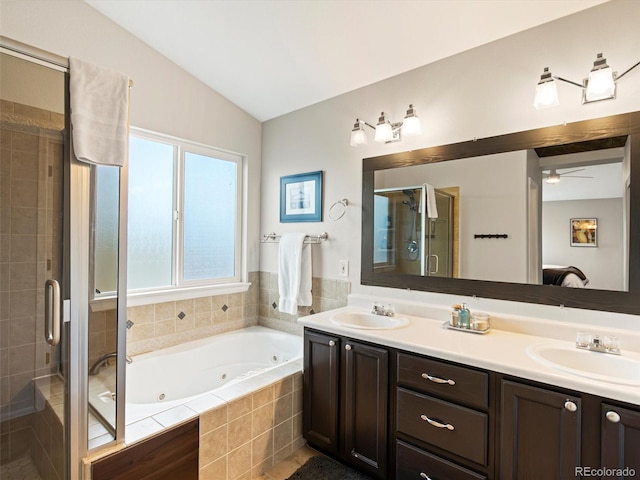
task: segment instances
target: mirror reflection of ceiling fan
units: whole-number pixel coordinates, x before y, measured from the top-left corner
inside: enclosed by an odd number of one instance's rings
[[[554,184],[560,181],[561,177],[574,178],[593,178],[592,176],[588,176],[570,175],[570,174],[578,172],[585,170],[586,169],[583,168],[560,173],[558,173],[556,169],[550,169],[548,173],[542,172],[544,173],[543,177],[544,181],[550,184]]]

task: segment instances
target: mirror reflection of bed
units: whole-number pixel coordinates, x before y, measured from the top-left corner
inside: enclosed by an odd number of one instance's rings
[[[589,280],[583,272],[579,268],[572,266],[548,265],[543,265],[543,285],[552,285],[575,288],[584,288],[589,282]]]

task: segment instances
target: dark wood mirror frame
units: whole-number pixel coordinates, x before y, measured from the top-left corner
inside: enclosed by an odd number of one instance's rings
[[[468,296],[473,296],[538,304],[555,305],[585,309],[633,314],[640,314],[640,111],[606,117],[452,144],[363,159],[362,205],[361,284]],[[405,274],[375,272],[373,266],[374,175],[376,171],[487,155],[519,150],[536,149],[546,147],[557,147],[561,153],[573,153],[595,149],[593,143],[602,143],[601,149],[615,144],[615,137],[628,136],[630,144],[630,201],[631,209],[629,231],[629,291],[615,291],[588,289],[575,289],[566,287],[448,278],[425,277]]]

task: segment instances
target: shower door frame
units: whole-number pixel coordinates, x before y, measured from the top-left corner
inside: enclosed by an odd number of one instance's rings
[[[66,468],[68,480],[80,480],[88,472],[82,472],[91,465],[83,466],[82,459],[88,455],[88,334],[90,252],[90,197],[91,193],[90,166],[75,159],[70,136],[71,127],[69,98],[68,59],[0,35],[0,51],[39,65],[63,72],[65,76],[65,118],[63,176],[65,183],[63,205],[63,258],[62,319],[61,330],[69,332],[61,350],[60,364],[66,366],[65,381],[64,443],[67,451]],[[126,166],[120,169],[119,213],[118,234],[119,247],[118,261],[117,348],[118,352],[117,365],[116,434],[114,440],[102,446],[104,447],[123,442],[125,434],[125,374],[126,332],[122,319],[126,320],[126,287],[127,257],[126,252],[127,230],[127,185],[128,172]]]
[[[426,187],[423,185],[413,186],[395,187],[375,189],[374,194],[378,194],[402,192],[404,190],[420,190],[420,204],[419,208],[420,228],[419,244],[420,258],[420,275],[425,277],[427,264],[425,231],[426,221]],[[418,212],[416,212],[416,217],[418,217]]]

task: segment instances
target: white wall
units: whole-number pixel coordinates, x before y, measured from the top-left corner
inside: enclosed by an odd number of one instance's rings
[[[589,280],[588,288],[611,290],[624,290],[623,245],[623,202],[621,198],[611,199],[581,200],[543,202],[543,264],[572,265],[583,271]],[[571,247],[569,222],[571,218],[597,218],[597,247]]]
[[[590,9],[460,54],[266,122],[263,126],[263,159],[261,228],[263,232],[302,230],[312,234],[327,231],[331,238],[326,244],[314,247],[314,276],[337,278],[338,260],[349,259],[352,292],[432,301],[451,302],[448,296],[361,286],[360,281],[360,251],[362,158],[508,133],[640,110],[640,68],[631,72],[619,83],[617,100],[581,106],[581,90],[565,83],[558,86],[562,105],[553,109],[538,111],[532,107],[534,88],[544,67],[549,66],[556,75],[579,81],[586,76],[597,53],[602,52],[615,70],[621,72],[637,62],[640,49],[640,1],[614,0]],[[279,176],[320,169],[325,170],[324,208],[326,212],[332,203],[346,196],[350,202],[347,214],[339,221],[333,222],[326,217],[323,223],[279,224]],[[409,103],[414,103],[423,125],[423,135],[389,145],[374,143],[371,135],[368,145],[356,148],[349,146],[349,134],[356,116],[373,124],[383,109],[394,122],[402,118]],[[516,312],[528,311],[548,317],[566,318],[568,314],[559,311],[557,307],[529,306],[519,303],[491,303]],[[277,268],[274,245],[263,245],[260,270],[275,272]],[[420,28],[417,18],[415,28]]]
[[[134,80],[131,104],[131,125],[205,144],[246,155],[248,160],[248,175],[247,196],[249,252],[248,259],[248,271],[256,271],[259,265],[257,242],[259,234],[260,208],[261,144],[262,126],[258,121],[111,21],[81,0],[2,0],[2,14],[0,18],[0,31],[4,36],[65,57],[71,56],[126,73]]]

